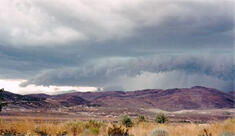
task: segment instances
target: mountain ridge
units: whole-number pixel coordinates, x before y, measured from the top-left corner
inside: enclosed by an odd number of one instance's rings
[[[29,109],[46,108],[44,109],[52,108],[56,109],[60,107],[72,107],[81,105],[86,106],[96,106],[108,108],[131,108],[135,107],[136,109],[145,108],[156,108],[168,111],[174,111],[192,109],[211,109],[230,108],[234,108],[234,99],[235,97],[229,93],[222,92],[216,89],[199,86],[195,86],[191,88],[177,88],[162,90],[164,89],[148,89],[132,91],[122,91],[88,92],[75,92],[63,94],[53,95],[41,94],[37,94],[21,95],[8,92],[4,92],[3,96],[9,104],[9,107],[19,108],[23,107],[24,108]]]

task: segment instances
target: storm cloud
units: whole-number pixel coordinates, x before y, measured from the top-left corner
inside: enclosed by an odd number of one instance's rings
[[[225,91],[231,91],[234,87],[234,6],[234,0],[164,0],[140,0],[128,1],[122,0],[118,1],[100,0],[102,1],[88,0],[73,0],[69,1],[59,0],[36,0],[32,1],[26,0],[11,0],[13,1],[2,0],[0,5],[0,79],[22,79],[21,87],[25,87],[29,85],[48,86],[89,86],[99,88],[106,90],[132,90],[150,88],[163,88],[188,87],[199,85],[215,88]]]
[[[233,83],[234,71],[232,62],[232,58],[228,56],[208,56],[204,57],[174,56],[169,57],[163,56],[159,56],[143,57],[139,58],[129,59],[123,59],[117,58],[101,60],[96,60],[96,62],[79,67],[68,67],[60,69],[47,70],[40,73],[33,78],[22,84],[22,86],[26,86],[32,84],[49,86],[50,85],[65,85],[94,86],[103,88],[120,87],[126,90],[129,89],[138,89],[139,82],[143,84],[141,89],[148,88],[158,88],[181,87],[188,87],[192,86],[201,85],[211,87],[216,87],[223,90],[227,91],[233,89]],[[133,82],[129,85],[128,82]]]

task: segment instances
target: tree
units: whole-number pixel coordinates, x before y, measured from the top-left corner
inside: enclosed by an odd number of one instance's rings
[[[3,103],[4,100],[3,97],[3,94],[2,94],[4,90],[4,88],[0,89],[0,112],[1,112],[3,107],[7,105],[4,101]]]

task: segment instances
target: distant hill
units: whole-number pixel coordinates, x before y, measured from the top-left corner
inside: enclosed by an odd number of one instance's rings
[[[235,97],[235,91],[231,91],[229,92],[227,93]]]
[[[29,96],[39,98],[43,98],[44,99],[52,97],[51,95],[41,93],[39,94],[30,94],[26,96]]]
[[[135,109],[144,108],[156,108],[169,111],[173,111],[189,109],[211,109],[230,108],[234,108],[235,99],[234,95],[217,90],[212,88],[208,88],[199,86],[196,86],[191,88],[179,88],[163,90],[161,89],[151,89],[132,91],[125,92],[123,91],[117,91],[95,92],[76,92],[64,94],[56,95],[39,94],[21,95],[15,94],[8,92],[3,92],[3,97],[10,103],[8,107],[13,107],[36,108],[49,108],[70,107],[78,105],[93,106],[97,106],[109,108],[137,108]]]
[[[0,94],[3,96],[3,97],[6,102],[7,100],[8,106],[16,108],[23,108],[21,107],[29,109],[32,108],[44,107],[49,104],[45,101],[46,99],[38,97],[34,97],[29,95],[22,95],[16,94],[9,92],[5,91]]]

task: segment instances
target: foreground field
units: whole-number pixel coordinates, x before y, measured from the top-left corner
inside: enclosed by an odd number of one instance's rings
[[[48,135],[55,136],[69,135],[76,136],[109,136],[107,135],[114,136],[111,131],[117,131],[120,125],[119,123],[115,123],[117,128],[113,128],[113,124],[108,122],[88,121],[71,121],[61,122],[54,119],[32,118],[16,118],[13,120],[12,118],[11,120],[1,119],[0,124],[0,131],[1,135],[25,135],[30,136],[39,135],[44,136]],[[227,136],[234,136],[235,132],[235,119],[226,119],[228,120],[218,122],[214,122],[206,124],[182,123],[171,123],[161,124],[150,122],[139,122],[135,121],[134,125],[127,130],[129,131],[122,135],[125,136],[168,136]],[[123,126],[118,130],[124,132],[128,129]],[[123,136],[121,135],[114,135],[117,136]]]

